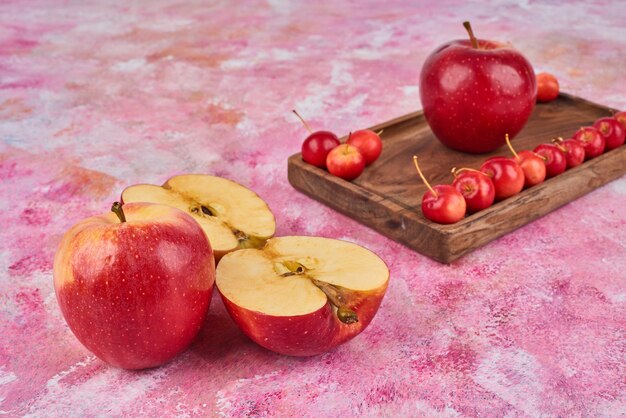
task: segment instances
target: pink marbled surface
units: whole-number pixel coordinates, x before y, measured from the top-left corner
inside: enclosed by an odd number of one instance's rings
[[[319,5],[274,0],[266,2],[117,2],[5,1],[0,4],[0,202],[4,222],[0,231],[0,414],[43,416],[111,415],[336,416],[446,416],[505,415],[616,416],[626,413],[626,181],[623,177],[447,266],[440,265],[295,192],[286,181],[286,158],[298,149],[305,132],[289,111],[296,106],[316,127],[333,128],[339,135],[419,109],[418,73],[425,56],[438,44],[464,35],[459,22],[470,17],[479,36],[513,42],[538,69],[556,73],[564,90],[613,107],[626,108],[624,65],[626,61],[626,2],[598,1],[578,4],[562,1],[483,2],[471,6],[460,0],[444,0],[432,5],[395,1],[374,3],[350,2]],[[239,332],[216,297],[198,341],[172,363],[152,371],[128,372],[107,367],[79,345],[62,319],[52,288],[52,259],[62,233],[80,218],[106,211],[125,185],[141,182],[159,182],[182,172],[205,172],[228,177],[254,188],[277,214],[278,234],[313,234],[352,240],[377,252],[391,266],[391,284],[378,316],[360,337],[318,358],[299,359],[275,355],[253,344]]]

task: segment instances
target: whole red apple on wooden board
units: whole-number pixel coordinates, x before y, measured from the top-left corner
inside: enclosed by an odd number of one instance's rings
[[[537,90],[535,74],[529,61],[519,52],[509,45],[475,38],[468,23],[464,22],[470,35],[470,40],[455,40],[440,46],[426,60],[422,68],[420,79],[420,95],[425,117],[433,132],[441,142],[451,148],[468,153],[484,153],[492,151],[503,145],[506,132],[512,138],[524,127],[532,112],[536,99]]]
[[[231,317],[244,333],[256,343],[277,353],[295,356],[309,356],[323,353],[353,338],[366,328],[376,313],[385,293],[389,277],[389,270],[383,261],[371,251],[352,243],[327,238],[290,236],[269,239],[263,249],[245,249],[228,254],[221,259],[217,269],[216,285]]]
[[[211,247],[203,230],[191,216],[173,207],[143,203],[113,205],[117,212],[88,218],[74,225],[64,236],[55,257],[54,266],[54,286],[61,311],[71,330],[83,345],[106,363],[125,369],[140,369],[158,366],[168,361],[188,347],[200,329],[208,310],[215,278],[215,265]]]

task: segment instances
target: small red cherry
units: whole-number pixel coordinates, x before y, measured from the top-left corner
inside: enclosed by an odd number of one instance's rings
[[[493,204],[495,197],[495,187],[490,177],[483,172],[469,168],[462,168],[458,170],[454,167],[451,172],[454,176],[454,180],[452,184],[464,197],[466,204],[468,213],[474,213],[489,207]]]
[[[534,150],[534,152],[543,157],[546,168],[546,178],[550,178],[562,173],[566,170],[566,158],[565,153],[554,144],[539,144]]]
[[[543,157],[540,156],[532,151],[526,150],[517,153],[510,142],[508,134],[506,134],[505,138],[507,145],[522,169],[525,178],[524,185],[525,188],[531,187],[544,181],[546,177],[546,166]]]
[[[616,119],[612,117],[606,117],[596,120],[593,126],[597,129],[604,138],[605,142],[605,151],[614,149],[624,144],[626,137],[626,131],[620,122]]]
[[[585,154],[584,147],[580,143],[580,142],[570,138],[571,139],[564,140],[560,137],[552,140],[552,142],[565,154],[566,164],[567,169],[575,167],[583,163],[584,162]]]
[[[575,134],[573,138],[581,143],[585,150],[585,161],[596,157],[602,154],[605,148],[605,139],[602,135],[599,130],[594,127],[581,127]]]
[[[381,154],[383,145],[380,136],[381,130],[378,134],[368,129],[363,130],[358,130],[352,133],[347,142],[348,143],[357,147],[364,157],[365,159],[366,166],[368,166],[377,160]]]
[[[417,156],[413,156],[414,165],[422,180],[429,190],[423,195],[421,208],[423,213],[426,218],[434,222],[442,224],[451,224],[459,221],[465,216],[466,210],[466,203],[462,194],[454,187],[450,185],[438,185],[433,188],[426,179],[420,169],[417,160]]]
[[[340,144],[338,137],[333,133],[329,131],[319,131],[313,132],[309,126],[296,110],[292,111],[301,121],[310,134],[305,140],[302,145],[302,157],[304,161],[320,168],[326,168],[326,160],[329,152]]]

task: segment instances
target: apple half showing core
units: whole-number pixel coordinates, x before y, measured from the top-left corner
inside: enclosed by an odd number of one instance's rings
[[[224,255],[237,249],[262,247],[267,239],[273,236],[275,231],[275,218],[268,206],[258,195],[249,189],[231,180],[209,175],[189,174],[172,177],[161,186],[142,184],[130,186],[123,191],[121,199],[124,203],[137,202],[146,202],[163,204],[183,210],[192,216],[200,225],[209,239],[217,262]]]
[[[269,239],[263,249],[246,249],[230,253],[223,257],[216,270],[216,285],[227,309],[233,320],[247,336],[260,345],[277,353],[295,356],[308,356],[321,354],[349,340],[364,330],[376,314],[385,293],[389,278],[389,271],[385,263],[374,253],[353,243],[320,237],[289,236]]]

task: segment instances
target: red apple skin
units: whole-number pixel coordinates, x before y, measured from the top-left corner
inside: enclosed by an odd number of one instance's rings
[[[550,178],[562,173],[566,170],[567,166],[565,153],[559,149],[555,144],[539,144],[533,151],[545,158],[544,163],[546,167],[546,178]]]
[[[621,111],[623,112],[617,112],[614,116],[614,117],[622,126],[625,131],[626,131],[626,111]]]
[[[568,139],[559,144],[565,149],[564,154],[565,152],[566,163],[567,169],[576,167],[584,162],[585,157],[585,153],[584,148],[579,142],[573,139]]]
[[[341,144],[335,148],[328,154],[326,164],[330,173],[345,180],[351,181],[357,178],[363,171],[365,167],[365,160],[363,156],[360,152],[357,147],[349,144]]]
[[[455,223],[462,219],[466,213],[467,205],[463,196],[456,188],[450,185],[437,185],[432,188],[438,193],[435,195],[429,190],[423,195],[422,202],[422,212],[426,218],[434,222],[442,224],[450,224]]]
[[[486,160],[479,169],[490,177],[495,187],[495,201],[500,201],[517,194],[523,189],[525,181],[524,173],[518,162],[510,158],[497,156]]]
[[[467,213],[474,213],[487,208],[491,206],[495,199],[495,188],[489,176],[481,172],[480,171],[463,171],[454,178],[453,185],[463,196],[466,203]]]
[[[378,159],[382,151],[382,141],[379,135],[370,130],[366,129],[367,130],[360,130],[352,132],[347,142],[349,144],[357,147],[365,159],[365,165],[369,166]]]
[[[518,161],[521,167],[525,177],[524,188],[532,187],[544,181],[546,177],[546,166],[543,159],[533,152],[528,150],[525,150],[518,153],[519,159]]]
[[[597,129],[604,138],[605,142],[605,151],[614,149],[624,144],[626,137],[626,132],[623,126],[616,118],[608,117],[597,119],[593,126]]]
[[[353,292],[346,306],[357,312],[360,321],[352,324],[345,324],[338,320],[329,302],[316,311],[306,315],[290,316],[274,316],[250,310],[237,305],[220,293],[225,306],[231,317],[244,334],[261,346],[276,353],[293,356],[312,356],[324,353],[346,342],[361,333],[369,324],[374,317],[383,299],[387,286],[388,280],[384,285],[372,291],[362,292]]]
[[[436,137],[444,144],[451,148],[468,153],[486,153],[494,150],[505,144],[505,134],[509,134],[511,139],[523,128],[530,116],[535,105],[537,88],[535,75],[531,65],[522,54],[511,47],[490,41],[478,40],[480,49],[473,49],[470,42],[465,40],[456,40],[440,46],[428,57],[423,66],[420,78],[420,95],[425,117]]]
[[[579,141],[585,150],[585,161],[596,157],[602,154],[605,148],[605,140],[600,131],[593,127],[582,127],[574,135],[573,139]]]
[[[316,131],[309,135],[302,144],[302,157],[304,161],[320,168],[326,168],[326,159],[329,152],[341,143],[335,134],[329,131]]]
[[[126,369],[143,369],[162,365],[187,348],[201,328],[208,310],[215,278],[215,265],[211,247],[203,231],[193,218],[180,210],[168,206],[142,203],[123,204],[127,222],[123,223],[112,213],[85,219],[72,227],[63,238],[54,260],[54,286],[61,311],[71,330],[82,344],[99,358],[110,365]]]

